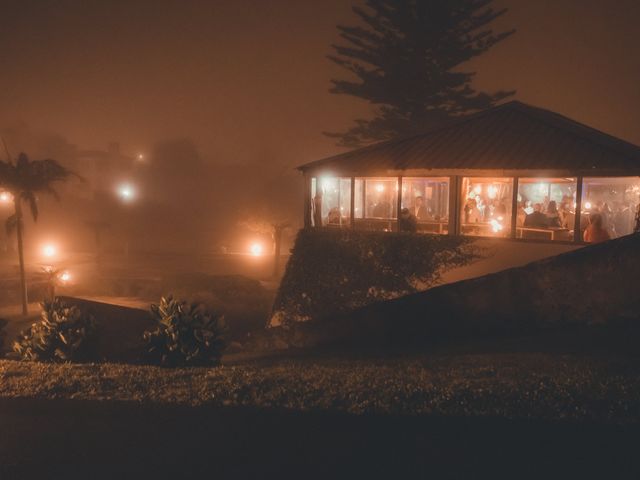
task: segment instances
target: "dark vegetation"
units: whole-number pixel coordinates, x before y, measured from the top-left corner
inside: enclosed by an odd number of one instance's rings
[[[152,304],[151,310],[157,323],[156,329],[144,332],[144,337],[147,348],[147,358],[154,363],[164,366],[208,365],[219,365],[225,345],[224,333],[226,329],[223,317],[208,311],[202,304],[190,303],[169,297],[163,297],[158,305]]]
[[[300,230],[273,306],[272,325],[285,324],[303,320],[323,320],[352,311],[368,304],[416,292],[436,285],[446,270],[465,265],[478,258],[480,253],[472,245],[471,241],[462,237],[416,235],[405,233],[371,232],[331,229]]]
[[[338,26],[342,43],[333,46],[335,53],[328,57],[349,72],[349,79],[335,79],[330,93],[351,95],[369,102],[377,108],[374,118],[356,120],[355,125],[345,132],[327,134],[338,139],[340,144],[351,147],[382,140],[419,133],[428,128],[441,125],[448,119],[490,108],[497,102],[511,96],[514,92],[485,93],[474,90],[472,83],[474,73],[464,69],[463,65],[511,35],[514,30],[495,33],[491,30],[491,23],[505,13],[507,9],[492,10],[492,0],[414,1],[408,0],[367,0],[364,7],[354,6],[353,10],[359,18],[358,26]]]
[[[14,350],[21,359],[35,361],[55,361],[59,362],[72,361],[79,361],[96,359],[97,327],[94,317],[76,306],[68,304],[58,299],[53,300],[42,304],[42,310],[41,319],[32,324],[30,328],[22,333],[14,344]]]

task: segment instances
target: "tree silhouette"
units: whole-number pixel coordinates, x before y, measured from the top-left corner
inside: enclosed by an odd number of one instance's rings
[[[366,7],[353,7],[353,11],[361,20],[362,26],[337,26],[343,44],[331,45],[335,52],[328,58],[352,74],[356,79],[333,79],[330,93],[351,95],[365,100],[376,106],[375,115],[372,119],[356,119],[354,126],[343,133],[324,133],[337,139],[340,145],[352,147],[387,139],[419,133],[452,118],[488,108],[516,92],[508,91],[489,93],[475,91],[471,84],[475,72],[462,71],[460,66],[513,34],[514,30],[494,33],[489,26],[491,22],[505,13],[507,9],[495,10],[491,7],[492,0],[365,0]]]
[[[24,152],[19,155],[17,161],[13,163],[5,144],[5,149],[8,158],[6,162],[0,160],[0,188],[7,191],[13,196],[14,206],[14,214],[7,219],[6,224],[7,234],[16,231],[20,271],[22,311],[25,316],[28,312],[28,304],[24,258],[23,236],[24,230],[22,202],[28,203],[33,220],[37,221],[39,212],[37,198],[37,193],[48,193],[58,199],[58,195],[52,185],[56,182],[65,180],[74,174],[54,160],[48,159],[31,161]]]

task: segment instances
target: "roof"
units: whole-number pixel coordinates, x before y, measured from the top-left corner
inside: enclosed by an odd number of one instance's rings
[[[567,170],[582,171],[597,169],[604,170],[619,170],[640,169],[640,147],[575,121],[551,111],[527,105],[517,101],[512,101],[478,113],[471,115],[418,135],[383,142],[316,161],[297,167],[303,171],[315,171],[322,170],[339,174],[349,173],[355,175],[384,170],[439,169]]]

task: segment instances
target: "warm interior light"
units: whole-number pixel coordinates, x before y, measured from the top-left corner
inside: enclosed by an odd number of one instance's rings
[[[257,257],[262,255],[264,250],[262,244],[258,243],[252,243],[250,247],[250,252],[252,256],[256,256]]]
[[[587,201],[586,203],[585,201],[585,207],[588,211],[589,210],[593,207],[592,206],[591,202]]]
[[[0,202],[3,203],[9,203],[11,200],[12,202],[12,195],[8,192],[0,192]]]
[[[492,228],[493,233],[497,233],[503,230],[503,226],[498,220],[494,219],[493,219],[489,222]]]
[[[482,186],[480,185],[476,185],[473,190],[476,194],[481,194],[482,190]]]
[[[375,188],[377,192],[381,192],[380,193],[384,191],[384,185],[382,184],[377,184]]]
[[[71,280],[71,276],[69,272],[65,271],[60,274],[59,279],[62,283],[66,283],[70,281]]]
[[[497,195],[498,191],[498,189],[496,186],[492,185],[490,185],[487,190],[489,198],[491,199],[495,199]]]

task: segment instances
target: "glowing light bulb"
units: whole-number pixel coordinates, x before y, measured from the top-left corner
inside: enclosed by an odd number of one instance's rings
[[[377,184],[375,188],[377,192],[383,192],[384,190],[384,185],[380,184]]]
[[[66,283],[70,281],[71,280],[71,276],[69,272],[65,271],[60,274],[59,279],[62,283]]]
[[[249,250],[252,256],[256,256],[257,257],[262,255],[263,253],[263,248],[262,244],[258,243],[252,243]]]
[[[493,233],[497,233],[503,230],[503,226],[498,220],[494,219],[493,219],[489,222],[492,228]]]
[[[585,208],[588,210],[592,208],[592,206],[591,202],[587,201],[586,203],[585,201]]]
[[[12,195],[8,192],[0,192],[0,203],[9,203],[11,200],[12,202]]]

